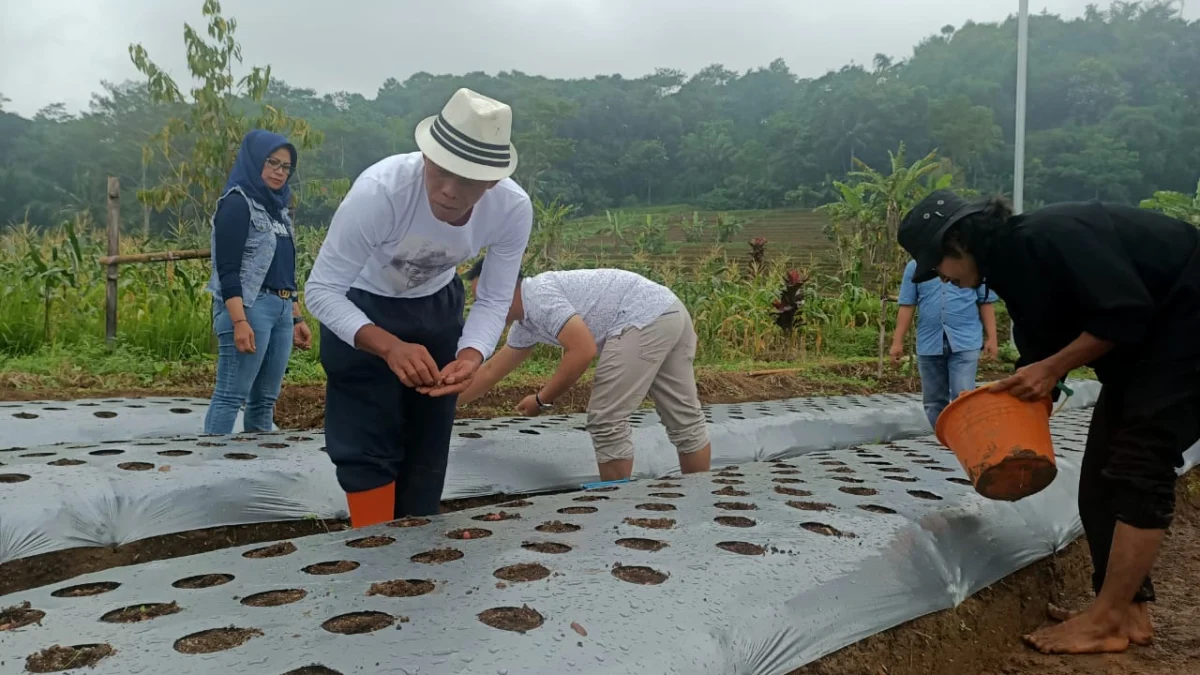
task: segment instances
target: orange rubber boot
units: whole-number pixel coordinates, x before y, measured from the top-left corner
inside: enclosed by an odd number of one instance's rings
[[[346,494],[349,508],[352,528],[359,528],[390,521],[394,519],[395,492],[395,483],[393,482],[374,489]]]

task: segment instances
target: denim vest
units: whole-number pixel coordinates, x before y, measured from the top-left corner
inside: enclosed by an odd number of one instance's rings
[[[225,193],[222,198],[233,192],[240,194],[249,206],[251,225],[248,231],[240,268],[239,277],[243,292],[243,305],[248,308],[252,306],[259,294],[264,279],[273,259],[277,243],[276,236],[273,230],[271,217],[263,207],[235,186]],[[219,278],[214,263],[208,289],[216,301],[221,302]],[[295,237],[294,227],[286,210],[281,213],[283,222],[294,242]],[[216,246],[215,236],[216,226],[214,219],[210,239],[211,250],[215,250]]]

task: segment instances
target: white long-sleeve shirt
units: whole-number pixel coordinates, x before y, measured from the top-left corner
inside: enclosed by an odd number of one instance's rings
[[[456,266],[488,249],[476,296],[457,349],[473,348],[489,359],[502,333],[532,225],[533,212],[529,196],[510,178],[489,189],[475,206],[468,222],[459,227],[437,220],[430,209],[425,186],[422,153],[416,152],[388,157],[362,171],[337,210],[305,286],[305,300],[311,314],[351,347],[357,332],[372,321],[345,295],[351,286],[379,296],[406,298],[426,297],[444,288],[456,276]]]

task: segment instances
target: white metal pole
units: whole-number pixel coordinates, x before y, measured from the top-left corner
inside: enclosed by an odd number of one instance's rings
[[[1019,214],[1023,212],[1024,190],[1026,106],[1028,39],[1028,0],[1020,0],[1019,8],[1016,108],[1013,200],[1014,211]]]

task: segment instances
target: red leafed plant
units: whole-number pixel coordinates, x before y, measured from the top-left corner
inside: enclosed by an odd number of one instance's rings
[[[779,298],[773,301],[773,308],[776,313],[775,322],[785,334],[792,335],[803,323],[804,285],[809,279],[809,273],[791,269],[783,277],[783,282]]]

